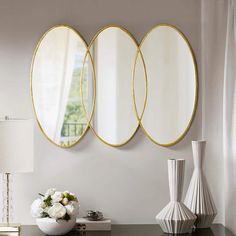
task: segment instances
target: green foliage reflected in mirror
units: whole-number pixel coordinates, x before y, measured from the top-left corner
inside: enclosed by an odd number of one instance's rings
[[[77,32],[68,26],[58,26],[51,29],[43,36],[38,45],[35,52],[32,64],[31,83],[31,89],[34,108],[38,123],[41,129],[48,139],[55,144],[62,147],[70,147],[77,143],[85,133],[88,128],[88,123],[86,115],[83,108],[80,91],[80,79],[87,47],[85,42]],[[86,60],[84,66],[83,87],[86,106],[90,106],[93,98],[88,88],[90,81],[90,61]]]

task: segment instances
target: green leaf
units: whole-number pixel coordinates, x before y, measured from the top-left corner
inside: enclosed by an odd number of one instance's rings
[[[51,204],[52,199],[50,195],[45,199],[44,198],[44,202],[48,207],[53,205],[52,204],[52,202]]]
[[[67,197],[69,201],[73,201],[76,200],[76,197],[72,195],[69,194]]]

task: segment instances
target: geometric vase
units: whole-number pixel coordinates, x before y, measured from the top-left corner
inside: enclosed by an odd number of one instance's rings
[[[194,165],[194,171],[190,183],[186,196],[184,203],[197,217],[195,224],[196,228],[209,228],[212,223],[217,213],[217,211],[211,194],[202,168],[204,158],[205,154],[205,149],[206,141],[192,141],[192,145]]]
[[[181,159],[172,159],[168,161],[168,173],[169,181],[170,201],[168,204],[156,217],[157,222],[165,233],[174,234],[178,234],[187,233],[191,232],[192,228],[197,217],[181,202],[182,194],[183,187],[184,175],[185,160]]]

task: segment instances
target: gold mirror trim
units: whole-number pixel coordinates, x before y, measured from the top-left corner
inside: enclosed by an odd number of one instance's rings
[[[176,27],[170,24],[161,24],[154,26],[144,37],[139,45],[139,49],[141,52],[141,48],[145,40],[151,32],[159,27],[163,27],[164,26],[169,27],[175,30],[180,35],[187,45],[190,51],[194,65],[195,81],[196,86],[195,87],[195,97],[193,110],[191,116],[191,117],[187,126],[184,130],[183,132],[177,139],[170,143],[160,143],[152,138],[152,136],[147,132],[142,123],[142,116],[140,119],[140,126],[145,135],[154,143],[160,146],[167,147],[172,146],[176,144],[182,140],[186,135],[190,128],[194,119],[196,113],[198,100],[198,90],[199,86],[198,81],[198,74],[197,63],[195,55],[192,47],[186,36],[184,35],[182,31],[181,31]],[[145,107],[146,109],[146,105],[145,103]]]
[[[30,94],[33,108],[33,112],[36,118],[37,123],[41,131],[48,141],[57,146],[61,148],[66,148],[64,149],[70,148],[74,146],[84,137],[87,132],[89,128],[89,122],[87,125],[84,131],[77,141],[70,145],[61,145],[56,143],[47,135],[42,127],[38,118],[35,106],[33,92],[33,87],[32,89],[33,84],[32,79],[33,75],[34,65],[35,59],[39,48],[43,40],[48,33],[56,28],[58,28],[63,27],[71,30],[78,35],[81,40],[83,43],[86,49],[88,49],[87,44],[81,34],[76,30],[70,26],[61,24],[62,25],[57,25],[52,27],[43,34],[43,35],[38,42],[35,48],[32,59],[30,70]]]
[[[141,121],[144,114],[147,103],[148,89],[148,84],[147,71],[145,61],[143,55],[143,54],[140,49],[140,47],[138,47],[138,50],[135,59],[134,67],[133,67],[132,84],[132,93],[134,105],[135,113],[139,123],[139,126],[141,126]],[[142,111],[140,116],[139,117],[137,106],[135,92],[135,74],[137,61],[139,54],[140,54],[143,66],[144,72],[145,91],[144,102]]]
[[[120,26],[112,24],[104,27],[97,32],[88,46],[85,41],[81,34],[73,28],[67,25],[58,25],[54,26],[45,32],[39,41],[34,51],[30,69],[30,92],[33,108],[33,112],[36,118],[37,123],[41,131],[48,140],[53,144],[59,147],[64,148],[69,148],[74,146],[84,137],[90,127],[94,134],[99,140],[108,145],[112,147],[119,147],[129,142],[133,137],[137,131],[140,126],[144,134],[154,143],[160,146],[167,147],[175,145],[183,139],[189,130],[191,126],[195,116],[197,108],[199,88],[198,79],[197,62],[195,57],[194,52],[186,36],[176,27],[170,24],[160,24],[153,27],[143,38],[139,46],[137,42],[130,32],[126,29]],[[88,122],[86,127],[83,133],[76,142],[72,143],[74,144],[64,146],[56,143],[50,138],[48,136],[43,129],[38,119],[37,113],[35,108],[32,85],[32,79],[34,63],[37,52],[40,46],[42,41],[49,32],[54,29],[60,27],[65,27],[73,31],[79,36],[87,50],[84,59],[81,73],[80,78],[80,93],[82,105],[86,117]],[[195,97],[194,106],[190,121],[184,131],[177,139],[170,143],[160,143],[152,138],[146,130],[142,123],[142,119],[146,108],[147,103],[148,91],[148,79],[146,66],[143,54],[141,48],[145,40],[152,31],[161,26],[166,26],[171,28],[175,30],[183,39],[187,45],[191,53],[192,59],[194,64],[195,80],[196,85],[195,88]],[[136,115],[137,121],[137,127],[131,135],[125,142],[118,144],[112,144],[106,141],[98,135],[92,126],[91,123],[94,113],[96,101],[96,75],[94,63],[93,59],[90,52],[90,49],[96,39],[101,32],[108,28],[118,28],[127,34],[135,44],[137,48],[137,52],[134,63],[133,67],[132,76],[132,94],[134,105],[134,110]],[[84,66],[87,56],[89,56],[89,59],[92,65],[93,83],[93,99],[91,112],[89,116],[84,103],[82,87],[83,80]],[[145,92],[143,108],[141,113],[139,116],[136,102],[135,89],[135,74],[137,61],[139,54],[143,65],[144,72],[145,88]]]
[[[82,81],[84,69],[84,64],[88,53],[90,57],[91,59],[90,49],[100,33],[109,28],[117,28],[121,30],[127,34],[136,46],[137,50],[136,57],[135,55],[134,67],[132,73],[132,82],[131,91],[133,99],[134,97],[134,70],[138,56],[140,53],[144,67],[145,75],[145,79],[147,82],[146,73],[146,68],[144,62],[144,60],[142,54],[139,49],[139,47],[136,41],[131,33],[126,29],[120,26],[112,24],[113,25],[108,25],[100,29],[95,35],[90,43],[88,47],[88,52],[85,57],[84,59],[83,66],[81,74],[81,88],[82,90]],[[81,91],[82,96],[82,102],[85,113],[89,122],[89,126],[96,137],[105,144],[112,147],[119,147],[124,145],[130,141],[133,137],[137,131],[140,125],[140,121],[137,115],[136,116],[137,118],[137,123],[136,127],[134,131],[128,139],[121,143],[115,144],[110,143],[102,138],[103,137],[100,137],[91,124],[91,123],[93,116],[92,114],[91,119],[88,119],[88,113],[85,106],[83,96],[83,92]],[[94,103],[93,110],[93,115],[96,102],[96,89],[94,89],[95,91]],[[94,74],[94,88],[96,87],[96,71]],[[137,114],[137,110],[135,105],[134,103],[134,107],[135,115],[136,113]],[[95,72],[94,66],[94,63],[92,59],[91,58],[93,68]],[[147,97],[146,90],[145,92],[145,98]],[[145,104],[142,113],[143,114],[145,106]],[[147,85],[146,88],[147,90]]]

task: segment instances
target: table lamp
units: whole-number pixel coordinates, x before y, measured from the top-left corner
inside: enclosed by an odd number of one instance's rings
[[[0,120],[0,171],[3,175],[3,217],[2,224],[0,224],[0,232],[18,232],[21,226],[18,224],[11,223],[12,206],[11,203],[11,173],[22,173],[33,172],[33,119],[10,119],[7,117],[4,119]]]

